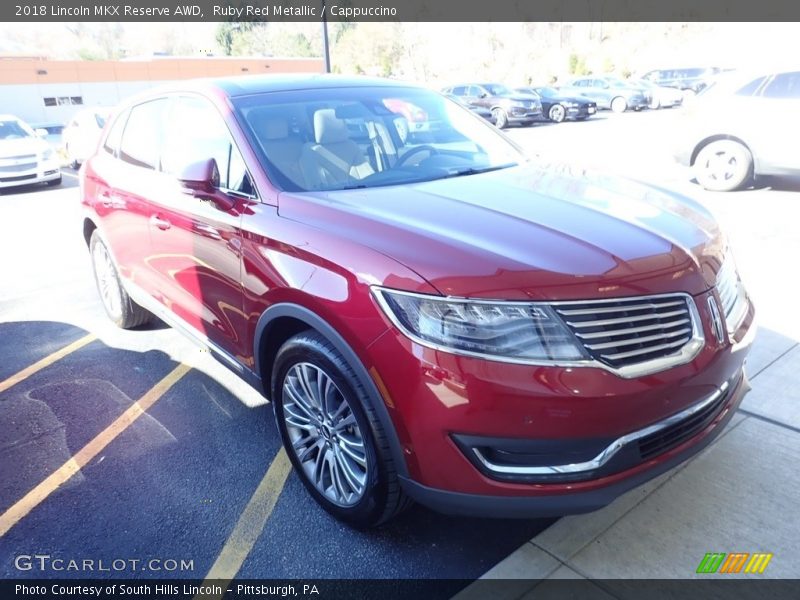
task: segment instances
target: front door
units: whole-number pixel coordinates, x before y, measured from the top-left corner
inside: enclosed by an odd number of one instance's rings
[[[242,312],[240,221],[242,214],[254,200],[251,180],[223,119],[212,103],[200,96],[177,96],[172,98],[165,114],[160,166],[163,183],[163,191],[151,199],[149,222],[151,249],[147,262],[158,288],[157,297],[170,310],[203,336],[233,357],[242,360],[252,352],[242,337],[246,320]],[[216,160],[220,175],[220,188],[233,202],[233,207],[227,210],[192,195],[179,181],[179,175],[187,165],[210,159]]]

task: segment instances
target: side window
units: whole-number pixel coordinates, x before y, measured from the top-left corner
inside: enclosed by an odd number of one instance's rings
[[[588,80],[576,80],[573,85],[577,86],[578,87],[587,87]]]
[[[177,175],[188,165],[212,158],[216,161],[220,175],[220,188],[241,193],[252,194],[253,188],[243,160],[238,150],[233,144],[226,126],[216,109],[205,99],[189,96],[173,98],[166,122],[162,158],[162,170],[168,174]]]
[[[128,163],[148,169],[157,170],[159,166],[159,161],[164,111],[167,99],[159,99],[139,104],[131,109],[121,140],[119,158]]]
[[[484,92],[485,91],[481,88],[473,85],[468,87],[467,95],[471,97],[477,97],[475,98],[481,97],[481,96]]]
[[[776,75],[763,91],[762,95],[765,97],[787,99],[800,99],[800,72],[790,72]]]
[[[117,117],[108,134],[103,145],[103,149],[108,153],[116,156],[120,143],[122,133],[128,118],[129,113],[126,111]]]
[[[453,88],[452,89],[452,94],[458,96],[462,96],[466,95],[466,86],[457,86]]]

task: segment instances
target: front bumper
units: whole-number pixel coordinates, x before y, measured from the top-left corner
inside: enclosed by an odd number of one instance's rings
[[[369,347],[375,362],[371,371],[382,392],[399,436],[409,476],[402,481],[407,493],[420,502],[447,513],[493,516],[544,516],[591,511],[611,502],[615,497],[691,457],[718,436],[749,389],[742,367],[755,330],[752,304],[737,333],[721,344],[716,342],[706,314],[701,314],[706,344],[691,362],[643,377],[625,379],[599,368],[542,367],[508,364],[455,355],[417,345],[392,328]],[[672,417],[696,415],[691,408],[702,405],[690,430],[661,443],[654,434],[673,424]],[[561,466],[588,463],[606,451],[606,458],[575,472],[562,468],[545,469],[544,473],[524,468],[515,471],[515,465]],[[473,448],[493,447],[494,453],[475,454]],[[708,293],[697,297],[697,306],[703,308]],[[497,465],[513,468],[498,473]],[[639,441],[649,444],[649,450],[642,450]]]
[[[519,497],[484,495],[460,493],[429,487],[407,478],[401,478],[403,488],[410,497],[422,504],[440,512],[453,515],[510,518],[555,517],[590,512],[602,508],[626,492],[641,485],[684,462],[701,451],[720,435],[733,416],[750,387],[746,376],[742,375],[737,385],[732,391],[723,409],[711,424],[690,440],[659,457],[630,470],[611,477],[601,486],[588,486],[572,485],[574,489],[566,493]]]
[[[528,124],[536,121],[541,118],[542,114],[541,108],[537,109],[535,108],[531,109],[525,108],[512,107],[506,110],[509,123],[516,124]]]
[[[597,114],[597,107],[595,103],[591,105],[585,105],[574,107],[566,107],[566,119],[584,118]]]
[[[36,161],[30,166],[25,165],[23,168],[16,168],[10,165],[4,165],[2,159],[0,159],[0,189],[45,182],[61,178],[60,167],[57,160],[42,160]]]

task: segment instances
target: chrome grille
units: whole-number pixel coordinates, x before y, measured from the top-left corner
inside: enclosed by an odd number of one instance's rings
[[[695,314],[690,305],[691,300],[685,295],[667,295],[603,301],[556,303],[554,308],[576,336],[591,357],[614,368],[618,368],[663,358],[677,353],[693,339],[696,329]]]
[[[3,157],[0,162],[15,161],[28,160],[36,160],[37,154],[25,154],[27,155],[7,156]]]
[[[36,168],[37,164],[34,159],[34,162],[28,163],[18,164],[11,166],[0,166],[0,173],[16,173],[22,171],[30,170]]]
[[[726,326],[729,333],[733,333],[739,326],[747,311],[746,294],[735,267],[734,261],[728,257],[723,263],[717,276],[717,283],[716,288],[720,299],[726,322]]]

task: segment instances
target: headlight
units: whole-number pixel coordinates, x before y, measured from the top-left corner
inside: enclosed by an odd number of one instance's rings
[[[379,303],[390,319],[406,336],[423,345],[444,350],[512,361],[559,361],[588,359],[572,334],[548,305],[531,303],[460,300],[373,288]]]
[[[53,158],[53,150],[50,148],[48,148],[43,151],[42,155],[42,159],[45,160],[49,160]]]

